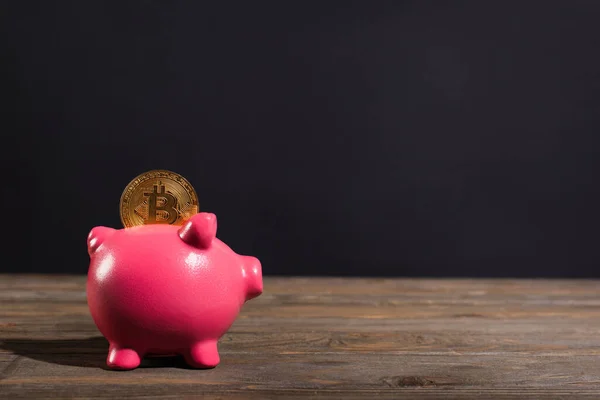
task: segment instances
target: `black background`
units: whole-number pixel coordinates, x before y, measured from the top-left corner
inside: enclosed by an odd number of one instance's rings
[[[117,203],[126,184],[138,174],[151,169],[170,169],[187,177],[198,192],[201,210],[218,214],[219,236],[238,252],[261,258],[264,274],[444,276],[503,276],[600,277],[598,239],[600,194],[598,190],[600,115],[600,2],[596,1],[279,1],[275,2],[125,1],[3,2],[2,20],[2,91],[4,115],[2,122],[2,215],[5,225],[3,272],[87,273],[86,236],[95,225],[121,227]]]

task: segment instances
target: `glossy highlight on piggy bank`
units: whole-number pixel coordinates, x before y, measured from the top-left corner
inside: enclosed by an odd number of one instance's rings
[[[88,237],[88,251],[91,260],[87,280],[88,305],[94,322],[109,342],[107,365],[114,369],[135,369],[145,355],[183,355],[190,366],[196,368],[212,368],[220,363],[217,341],[230,328],[245,302],[260,295],[263,289],[261,264],[257,258],[238,254],[216,237],[217,223],[215,214],[202,212],[193,216],[183,226],[161,225],[143,225],[119,230],[100,226],[92,229]]]

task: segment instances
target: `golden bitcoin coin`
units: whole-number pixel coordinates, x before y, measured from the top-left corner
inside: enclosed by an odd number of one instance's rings
[[[141,225],[158,224],[183,225],[190,217],[200,211],[196,192],[189,182],[179,174],[166,170],[152,170],[135,177],[127,186],[122,194],[120,202],[120,216],[125,228]]]

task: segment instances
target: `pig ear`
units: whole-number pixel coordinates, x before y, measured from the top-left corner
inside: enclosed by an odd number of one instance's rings
[[[105,240],[108,237],[115,232],[115,229],[103,226],[99,226],[92,229],[89,234],[87,239],[88,253],[91,256]]]
[[[217,225],[216,214],[202,212],[194,215],[177,231],[181,239],[186,243],[194,247],[201,249],[208,249],[212,244],[212,242],[216,235]]]

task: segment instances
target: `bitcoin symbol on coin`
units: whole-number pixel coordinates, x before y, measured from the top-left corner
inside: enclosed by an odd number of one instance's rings
[[[172,224],[176,221],[178,213],[176,208],[177,200],[171,193],[165,193],[165,187],[160,181],[158,185],[153,185],[153,192],[149,193],[144,193],[144,195],[149,197],[148,203],[149,207],[147,222],[150,223],[163,223]],[[160,221],[157,221],[157,211],[163,211],[167,213],[169,219],[164,219]],[[158,199],[165,199],[164,204],[158,204]]]
[[[166,170],[152,170],[136,177],[126,187],[121,197],[120,208],[121,221],[126,228],[139,225],[154,224],[182,225],[193,215],[199,212],[197,195],[190,183],[180,175]]]

